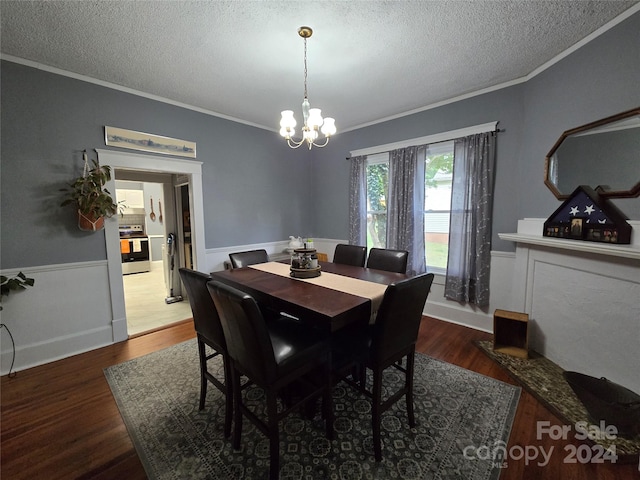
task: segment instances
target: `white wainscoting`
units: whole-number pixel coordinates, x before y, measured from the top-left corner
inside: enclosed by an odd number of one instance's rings
[[[99,261],[4,270],[1,274],[9,276],[21,271],[35,279],[35,286],[24,292],[14,292],[3,300],[2,320],[10,329],[16,345],[15,372],[108,345],[126,338],[126,318],[122,316],[115,317],[112,302],[107,261]],[[444,277],[437,277],[424,310],[425,314],[447,321],[491,332],[493,309],[511,307],[511,280],[513,276],[514,254],[505,252],[492,252],[491,305],[484,310],[444,299]],[[210,249],[206,251],[206,267],[198,269],[207,272],[222,270],[230,252],[263,248],[270,254],[280,253],[288,247],[288,240]],[[1,374],[7,374],[11,364],[12,346],[5,329],[0,330],[0,348]],[[337,243],[348,243],[339,239],[314,239],[314,247],[320,252],[327,253],[330,262]]]
[[[229,254],[231,253],[257,249],[265,249],[269,255],[283,252],[287,249],[289,241],[274,242],[251,244],[207,249],[206,254],[206,268],[202,271],[209,272],[224,270],[224,262],[229,260]],[[345,240],[327,239],[314,239],[314,247],[318,252],[327,253],[329,261],[332,261],[335,246],[340,243],[349,243]]]
[[[424,310],[425,314],[435,318],[481,330],[491,332],[493,327],[493,311],[498,308],[503,309],[512,309],[513,302],[511,291],[515,254],[511,252],[497,252],[492,252],[490,296],[491,300],[489,307],[480,308],[448,300],[444,296],[444,277],[440,275],[436,276]],[[270,254],[282,252],[288,245],[288,241],[282,242],[245,245],[212,249],[207,250],[207,272],[224,270],[224,262],[228,260],[228,254],[233,252],[263,248]],[[329,261],[332,262],[336,244],[349,242],[347,240],[337,239],[314,239],[314,247],[319,252],[327,253]]]
[[[426,315],[442,320],[492,333],[493,327],[493,312],[497,309],[513,309],[513,301],[511,293],[512,285],[511,281],[513,273],[515,254],[510,252],[491,251],[490,304],[483,308],[472,305],[449,300],[444,297],[444,289],[445,277],[441,275],[436,275],[423,312]]]
[[[107,261],[100,261],[6,270],[1,274],[11,276],[21,271],[28,277],[34,278],[35,286],[25,291],[13,292],[3,299],[2,321],[10,330],[16,345],[15,372],[104,346],[113,343],[112,316]],[[12,345],[6,330],[1,330],[1,375],[8,373],[12,358]]]
[[[260,249],[265,249],[269,255],[270,254],[282,253],[288,246],[288,241],[261,243],[207,249],[206,254],[206,268],[201,271],[208,272],[220,271],[225,269],[224,262],[228,262],[230,253],[253,250]]]
[[[553,241],[546,244],[541,234],[543,219],[527,219],[520,221],[518,234],[508,234],[517,242],[516,263],[513,280],[514,307],[530,314],[530,347],[566,369],[597,377],[605,377],[636,392],[640,392],[640,354],[640,264],[638,240],[621,250],[605,244],[567,240],[558,247]],[[540,234],[536,242],[531,242],[532,228]],[[629,222],[637,233],[639,222]],[[575,244],[578,248],[566,248]]]

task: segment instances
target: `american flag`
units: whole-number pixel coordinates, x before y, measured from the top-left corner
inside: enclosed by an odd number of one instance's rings
[[[549,221],[555,223],[570,223],[572,218],[580,217],[586,218],[585,223],[589,223],[607,225],[615,225],[614,221],[609,218],[600,208],[597,204],[586,192],[579,190],[556,211]]]

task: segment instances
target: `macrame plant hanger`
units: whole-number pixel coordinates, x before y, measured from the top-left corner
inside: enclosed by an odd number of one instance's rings
[[[96,231],[100,230],[104,228],[104,217],[92,218],[85,216],[78,208],[78,228],[83,231]],[[83,172],[83,177],[85,181],[90,170],[86,148],[83,152],[84,167]]]

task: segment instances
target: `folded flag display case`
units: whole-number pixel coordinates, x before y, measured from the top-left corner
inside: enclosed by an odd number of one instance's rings
[[[631,225],[627,223],[625,215],[611,202],[598,194],[596,190],[584,185],[578,187],[562,205],[550,216],[544,224],[543,236],[622,244],[630,244],[631,236]]]

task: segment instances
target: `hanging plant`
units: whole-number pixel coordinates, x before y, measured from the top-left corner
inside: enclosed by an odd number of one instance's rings
[[[83,152],[84,166],[83,176],[76,178],[68,187],[60,190],[67,193],[66,197],[60,206],[72,205],[76,207],[78,215],[78,227],[84,231],[96,231],[104,228],[104,217],[108,218],[116,214],[118,210],[118,206],[114,201],[109,191],[104,186],[111,178],[111,168],[107,166],[100,166],[98,160],[92,160],[93,167],[89,167],[86,151]]]

